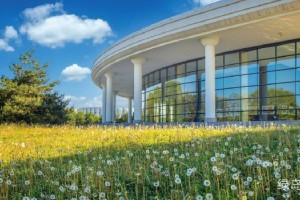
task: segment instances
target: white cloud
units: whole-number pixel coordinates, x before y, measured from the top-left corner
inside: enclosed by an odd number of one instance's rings
[[[0,39],[0,52],[2,50],[8,52],[13,52],[14,50],[14,48],[13,47],[9,45],[7,41],[3,39]]]
[[[18,34],[16,30],[15,30],[13,26],[6,26],[4,31],[3,38],[4,39],[0,39],[0,51],[13,52],[15,49],[8,43],[12,40],[16,40],[14,41],[16,42],[20,41],[18,39]]]
[[[73,14],[65,14],[63,10],[63,6],[60,2],[55,4],[47,4],[33,8],[26,9],[23,13],[25,17],[26,22],[20,27],[20,32],[27,35],[28,39],[45,46],[53,48],[62,47],[67,43],[81,43],[85,40],[92,40],[95,44],[102,43],[105,37],[112,35],[112,31],[108,23],[101,19],[88,19],[86,16],[82,17],[77,16]]]
[[[74,64],[72,65],[67,67],[62,71],[62,75],[66,77],[68,81],[73,81],[71,80],[77,81],[81,81],[85,79],[91,72],[92,71],[88,68],[82,67],[76,64]]]
[[[54,4],[47,4],[38,6],[34,8],[28,8],[23,11],[23,14],[27,20],[34,22],[36,22],[44,19],[48,17],[53,13],[56,12],[61,13],[65,12],[63,10],[63,4],[61,3],[56,3]]]
[[[15,30],[13,26],[6,26],[4,34],[4,38],[7,40],[13,39],[17,39],[18,38],[18,34],[16,30]]]
[[[221,0],[193,0],[194,3],[198,5],[206,5],[220,1]]]

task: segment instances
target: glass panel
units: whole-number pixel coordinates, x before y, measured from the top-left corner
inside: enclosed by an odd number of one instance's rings
[[[240,100],[232,100],[230,101],[224,101],[224,110],[227,111],[239,111],[240,109]]]
[[[295,68],[296,64],[295,60],[295,56],[290,56],[286,57],[278,58],[276,64],[276,68],[277,70],[284,69]]]
[[[225,64],[226,66],[229,65],[240,63],[239,54],[239,52],[235,53],[227,54],[225,54]]]
[[[190,62],[186,64],[186,71],[187,73],[191,72],[195,72],[196,70],[196,62],[194,61],[195,62]]]
[[[290,109],[294,109],[296,106],[296,101],[295,96],[289,96],[285,97],[277,97],[277,109],[285,109],[283,110]]]
[[[255,50],[251,50],[253,51],[241,52],[241,62],[244,63],[248,63],[246,62],[257,60],[257,51]]]
[[[191,82],[195,82],[196,80],[196,76],[195,72],[191,72],[189,75],[184,78],[184,82],[186,83]]]
[[[216,68],[215,75],[216,78],[222,78],[223,76],[223,71],[224,73],[223,67],[219,68]]]
[[[223,112],[224,107],[223,102],[224,101],[217,101],[216,104],[216,112]]]
[[[277,112],[277,118],[280,120],[294,120],[295,118],[295,110],[280,110],[278,111]]]
[[[184,94],[184,103],[193,103],[197,102],[197,95],[198,97],[197,93],[186,93],[188,94]]]
[[[185,65],[183,64],[179,65],[177,67],[177,75],[181,75],[185,73]]]
[[[242,75],[241,78],[241,86],[247,86],[258,85],[258,74],[252,74],[250,75]]]
[[[197,92],[196,86],[196,82],[191,82],[193,83],[187,83],[183,85],[183,93],[186,93]]]
[[[169,67],[168,70],[168,77],[173,76],[175,76],[175,67],[173,66],[174,67]]]
[[[156,71],[155,73],[154,71],[154,80],[159,80],[160,79],[159,72],[160,71]]]
[[[205,61],[206,60],[202,59],[198,61],[198,70],[205,70]]]
[[[240,76],[234,76],[236,77],[232,77],[224,78],[224,88],[236,87],[240,87]]]
[[[259,59],[261,59],[274,58],[275,56],[275,47],[268,47],[266,48],[262,48],[258,50],[258,55]]]
[[[276,96],[283,96],[294,95],[295,93],[295,83],[286,83],[282,84],[277,84],[276,87]]]
[[[300,96],[296,96],[296,107],[299,108],[300,108]],[[298,112],[299,117],[298,115],[299,118],[300,116],[300,109]]]
[[[288,43],[290,44],[285,44],[278,46],[277,47],[277,55],[278,57],[282,56],[291,55],[295,54],[295,43]]]
[[[300,54],[300,42],[297,42],[297,54]]]
[[[241,74],[245,74],[258,73],[258,64],[256,62],[252,62],[254,63],[242,64],[241,69]]]
[[[223,113],[216,113],[217,122],[218,121],[224,121]]]
[[[296,60],[296,67],[300,67],[300,55],[297,55]],[[300,52],[299,51],[299,53],[300,53]]]
[[[259,95],[261,98],[275,96],[275,84],[271,84],[273,85],[263,85],[259,86]]]
[[[153,77],[153,73],[152,73],[150,74],[149,75],[149,84],[152,84],[154,80]]]
[[[222,100],[223,98],[223,90],[217,90],[216,93],[216,101]]]
[[[263,73],[259,74],[259,85],[272,84],[276,83],[275,82],[275,71],[271,72]]]
[[[218,55],[220,56],[216,56],[216,67],[223,67],[223,55]]]
[[[165,81],[166,79],[167,73],[166,69],[163,69],[159,72],[161,73],[161,77],[162,81]]]
[[[258,91],[258,86],[253,86],[255,87],[242,87],[241,90],[241,98],[254,98],[258,97],[259,89]]]
[[[224,70],[224,77],[229,76],[240,75],[240,66],[239,66],[233,65],[235,66],[226,67]]]
[[[234,88],[232,89],[225,89],[224,92],[224,99],[239,99],[240,97],[240,88]]]
[[[215,79],[215,89],[222,89],[223,87],[223,78],[217,78],[219,79]]]
[[[271,71],[275,70],[276,64],[275,59],[268,59],[270,60],[265,60],[259,61],[259,72],[261,73],[267,71]]]
[[[290,82],[295,81],[295,69],[290,69],[292,70],[288,70],[276,71],[276,81],[277,83],[282,82]]]
[[[300,82],[296,82],[296,94],[300,94]]]
[[[226,112],[228,113],[224,113],[224,120],[227,121],[240,121],[240,114],[242,113],[238,112]]]

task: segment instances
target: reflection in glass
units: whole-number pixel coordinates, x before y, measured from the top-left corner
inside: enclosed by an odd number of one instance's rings
[[[293,55],[295,54],[295,43],[288,43],[290,44],[285,44],[278,46],[277,47],[277,56],[280,57],[280,56]]]
[[[276,62],[276,70],[285,69],[295,68],[295,56],[287,56],[289,57],[278,58]]]

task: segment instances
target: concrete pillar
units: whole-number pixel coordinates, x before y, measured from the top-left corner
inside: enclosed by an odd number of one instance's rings
[[[113,91],[112,100],[112,122],[115,122],[116,116],[116,98],[117,92]]]
[[[113,122],[112,119],[112,110],[113,96],[112,83],[113,73],[105,73],[106,81],[106,121],[107,123],[111,123]]]
[[[215,36],[212,36],[201,39],[202,44],[205,48],[205,99],[205,122],[216,122],[216,114],[215,110],[216,106],[215,91],[215,47],[219,42],[219,38]]]
[[[141,123],[142,121],[142,66],[145,61],[146,60],[142,57],[135,57],[137,58],[133,58],[131,61],[134,65],[134,123]]]
[[[101,85],[102,87],[102,111],[101,109],[102,115],[102,123],[106,123],[106,89],[105,85]]]
[[[132,97],[128,97],[127,99],[128,101],[128,123],[132,123]]]

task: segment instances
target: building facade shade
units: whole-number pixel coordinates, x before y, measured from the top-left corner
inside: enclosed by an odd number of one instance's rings
[[[300,118],[300,40],[293,40],[233,51],[216,55],[215,87],[216,101],[216,115],[217,121],[247,121],[270,120],[295,120]],[[195,59],[165,67],[143,76],[143,91],[142,93],[143,121],[148,122],[202,122],[205,118],[205,104],[210,102],[205,102],[205,58]]]

